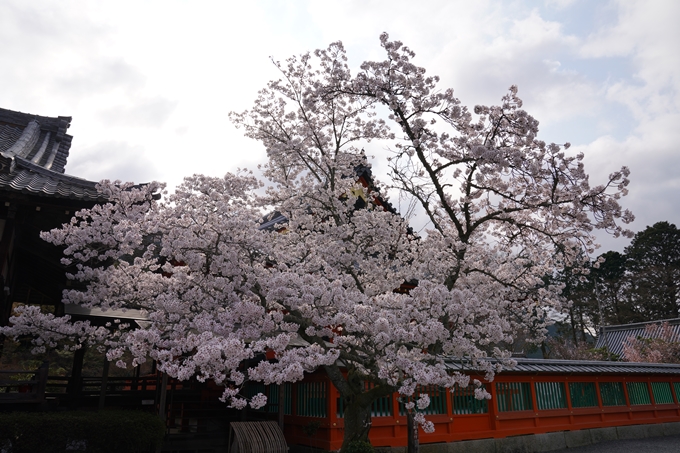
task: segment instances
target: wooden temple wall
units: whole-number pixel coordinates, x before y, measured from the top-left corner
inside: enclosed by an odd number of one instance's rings
[[[452,393],[443,389],[431,388],[421,389],[419,393],[428,392],[432,404],[426,410],[426,418],[435,424],[435,432],[428,434],[420,430],[420,444],[490,438],[638,424],[680,422],[680,375],[572,375],[560,374],[522,375],[505,373],[497,376],[494,382],[485,385],[492,397],[489,401],[474,400],[472,391],[459,389]],[[303,445],[328,450],[340,449],[343,437],[342,403],[336,390],[326,377],[321,373],[308,376],[304,381],[285,388],[285,435],[289,445]],[[407,438],[406,416],[395,395],[374,402],[372,424],[369,437],[374,446],[405,447]],[[272,402],[278,400],[278,391],[272,386],[270,398]],[[272,413],[279,410],[277,406],[269,409]]]

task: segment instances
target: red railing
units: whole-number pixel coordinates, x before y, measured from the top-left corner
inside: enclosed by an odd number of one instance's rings
[[[461,414],[460,408],[453,408],[454,398],[449,392],[440,413],[426,416],[435,426],[435,433],[420,432],[420,443],[447,442],[571,430],[639,424],[673,422],[680,421],[680,375],[605,375],[601,376],[552,374],[533,375],[505,373],[497,376],[495,382],[486,384],[486,389],[493,396],[482,413]],[[338,393],[322,373],[309,375],[303,382],[326,382],[326,417],[301,416],[297,407],[299,385],[294,386],[292,398],[293,406],[292,415],[285,417],[285,435],[289,444],[307,445],[328,450],[338,450],[342,443],[344,423],[338,412]],[[396,394],[391,397],[392,413],[387,416],[373,416],[369,437],[374,446],[406,446],[407,436],[407,416],[399,414],[399,405]],[[618,399],[611,396],[612,388],[620,392]],[[515,407],[507,402],[513,398],[517,401]]]

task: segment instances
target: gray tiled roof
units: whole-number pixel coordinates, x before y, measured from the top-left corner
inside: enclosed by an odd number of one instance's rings
[[[4,109],[0,109],[0,189],[46,196],[93,201],[102,200],[95,187],[96,183],[64,174],[64,171],[73,137],[65,133],[71,122],[71,117],[44,117]]]
[[[280,226],[288,223],[289,219],[279,212],[275,211],[266,215],[261,221],[259,228],[261,230],[273,230],[275,226],[281,227]]]
[[[595,346],[597,348],[607,347],[608,351],[620,355],[623,353],[623,346],[625,341],[630,337],[636,338],[638,337],[647,338],[649,336],[645,329],[647,326],[667,322],[671,328],[672,334],[672,341],[680,341],[680,318],[661,320],[621,325],[607,326],[602,327]]]
[[[517,366],[512,369],[507,369],[503,372],[550,374],[559,373],[600,374],[671,374],[680,375],[680,364],[674,364],[639,363],[623,362],[597,361],[561,360],[547,359],[538,359],[516,358]],[[463,371],[467,368],[459,362],[453,360],[447,363],[450,369],[455,370]]]

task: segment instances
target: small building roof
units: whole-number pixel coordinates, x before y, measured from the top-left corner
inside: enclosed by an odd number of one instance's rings
[[[626,340],[631,337],[636,338],[640,337],[645,338],[651,337],[645,328],[651,325],[658,325],[664,323],[668,323],[672,332],[672,341],[680,341],[680,318],[672,318],[674,319],[659,320],[621,325],[605,326],[600,328],[600,332],[595,345],[596,348],[602,348],[606,347],[609,352],[620,355],[623,353],[623,346]]]
[[[65,168],[73,136],[66,134],[72,117],[47,117],[18,112],[0,108],[0,189],[37,195],[65,198],[76,200],[99,201],[104,200],[96,189],[96,182],[86,180],[65,174]]]
[[[124,322],[135,322],[139,327],[146,328],[152,323],[149,320],[148,313],[139,309],[110,309],[106,310],[98,307],[86,307],[75,304],[64,304],[64,313],[77,319],[88,319],[96,324],[103,324],[107,322],[118,320]]]
[[[261,230],[272,230],[276,227],[280,228],[288,223],[289,219],[278,211],[273,211],[262,218],[259,228]]]

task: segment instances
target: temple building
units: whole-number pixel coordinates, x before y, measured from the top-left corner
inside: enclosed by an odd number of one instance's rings
[[[96,183],[65,174],[65,168],[73,136],[66,134],[71,122],[70,116],[47,117],[13,111],[0,108],[0,289],[0,325],[6,326],[14,303],[36,304],[53,307],[56,314],[63,310],[61,302],[62,291],[66,286],[65,270],[60,263],[61,250],[41,240],[38,233],[57,227],[70,220],[74,212],[83,208],[90,208],[97,202],[103,201],[96,189]]]

